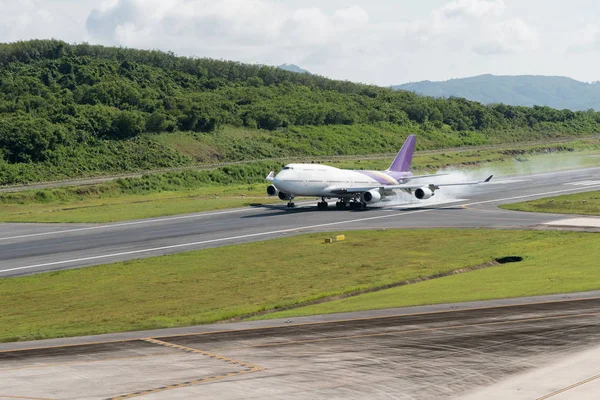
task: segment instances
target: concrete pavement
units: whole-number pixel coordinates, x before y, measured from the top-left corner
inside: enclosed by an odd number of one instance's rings
[[[186,333],[163,331],[157,336],[147,337],[145,332],[129,339],[106,342],[89,337],[90,343],[84,345],[77,339],[60,339],[61,346],[45,347],[49,343],[4,344],[0,356],[0,398],[75,399],[127,398],[170,399],[220,398],[225,399],[387,399],[435,399],[468,398],[472,400],[495,398],[538,399],[562,390],[560,398],[595,399],[597,381],[581,382],[600,373],[597,357],[600,334],[600,292],[560,296],[508,300],[378,311],[383,314],[360,313],[328,316],[329,321],[303,319],[272,321],[245,322],[245,326],[224,324],[208,327],[188,328]]]

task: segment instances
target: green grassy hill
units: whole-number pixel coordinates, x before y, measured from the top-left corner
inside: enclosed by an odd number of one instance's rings
[[[363,154],[395,151],[409,133],[418,133],[420,149],[526,140],[556,136],[588,135],[600,131],[600,113],[498,105],[488,106],[462,99],[433,99],[407,92],[295,73],[274,67],[208,59],[177,57],[170,53],[79,44],[73,45],[53,40],[0,44],[0,185],[182,166],[191,164],[308,155]]]

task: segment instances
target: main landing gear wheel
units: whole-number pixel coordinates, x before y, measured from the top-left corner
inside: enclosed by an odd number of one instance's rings
[[[367,205],[364,203],[356,201],[353,201],[349,203],[351,209],[355,209],[366,208]]]
[[[324,201],[320,201],[322,202],[318,202],[317,205],[318,209],[323,210],[327,209],[328,207],[328,203]]]
[[[336,202],[336,208],[339,209],[345,209],[347,207],[347,203],[342,201],[340,202]]]

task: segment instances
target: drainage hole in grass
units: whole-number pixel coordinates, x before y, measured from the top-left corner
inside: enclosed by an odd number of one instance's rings
[[[511,263],[515,262],[519,262],[523,260],[523,257],[517,256],[504,256],[506,257],[497,258],[496,261],[501,264]]]

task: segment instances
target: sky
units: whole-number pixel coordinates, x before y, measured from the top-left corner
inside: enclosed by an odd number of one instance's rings
[[[171,51],[178,55],[211,58],[272,65],[291,63],[323,76],[385,86],[424,80],[445,80],[489,73],[499,75],[518,75],[525,74],[566,76],[585,82],[600,81],[600,0],[590,0],[283,0],[0,0],[0,42],[53,38],[73,43],[86,42],[96,44]]]

